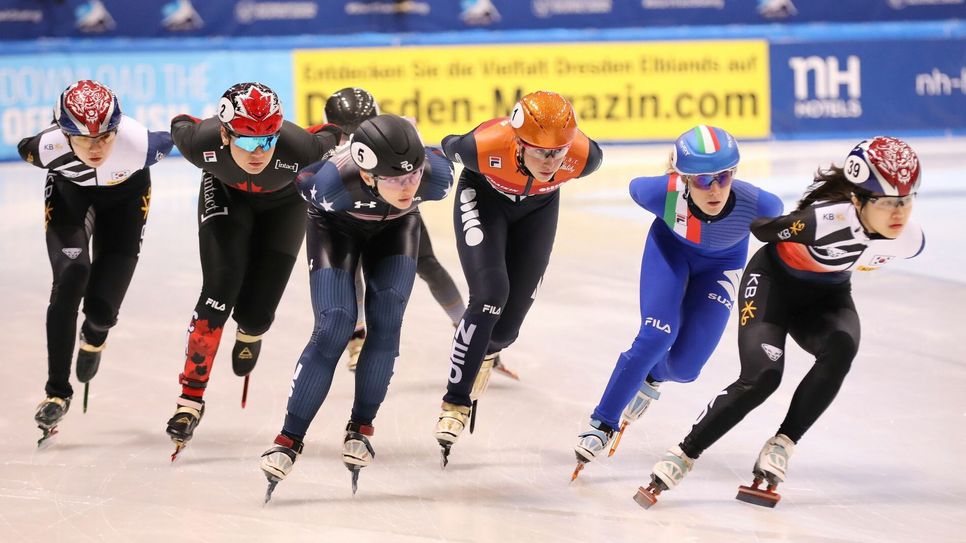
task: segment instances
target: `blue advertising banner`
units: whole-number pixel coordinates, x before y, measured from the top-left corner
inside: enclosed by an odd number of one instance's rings
[[[51,124],[52,108],[60,94],[68,84],[80,79],[95,79],[111,87],[118,95],[123,113],[137,119],[153,130],[168,130],[171,117],[182,112],[200,117],[213,116],[219,96],[230,86],[238,82],[257,80],[270,86],[278,93],[284,108],[293,103],[292,66],[290,52],[247,52],[243,55],[236,52],[162,53],[131,52],[77,55],[0,56],[0,160],[17,159],[16,145],[20,139],[35,134]]]
[[[770,49],[771,65],[772,128],[775,135],[858,132],[879,133],[922,131],[966,130],[966,40],[962,39],[865,42],[832,42],[789,44],[773,44]]]
[[[408,0],[157,0],[143,3],[129,0],[0,0],[0,40],[28,40],[40,37],[90,37],[254,36],[339,35],[369,32],[406,33],[457,31],[469,29],[516,30],[560,28],[577,29],[650,28],[673,26],[757,24],[772,23],[919,21],[966,19],[966,0],[872,0],[845,2],[838,0]]]

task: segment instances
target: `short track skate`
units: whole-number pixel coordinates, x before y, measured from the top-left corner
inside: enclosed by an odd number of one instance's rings
[[[664,490],[668,490],[668,487],[661,479],[652,474],[652,479],[647,487],[640,487],[633,498],[643,509],[648,509],[658,502],[657,498]]]
[[[737,500],[756,505],[765,507],[774,508],[782,497],[775,490],[779,482],[766,474],[759,472],[755,476],[751,486],[740,485],[736,497]],[[762,483],[765,483],[765,487],[761,488]]]

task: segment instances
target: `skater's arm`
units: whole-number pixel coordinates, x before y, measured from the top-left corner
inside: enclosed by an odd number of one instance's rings
[[[823,212],[812,207],[808,207],[802,210],[795,211],[787,215],[774,218],[761,217],[753,221],[751,225],[751,232],[760,240],[764,242],[775,242],[786,241],[804,244],[814,244],[816,240],[816,215]]]
[[[460,163],[465,167],[475,172],[479,172],[479,166],[477,156],[477,148],[475,130],[463,135],[451,135],[444,138],[441,143],[442,149],[448,159],[454,162]]]
[[[57,126],[51,126],[35,136],[22,139],[17,146],[18,152],[23,160],[37,167],[48,168],[57,160],[73,154],[67,139]]]
[[[667,187],[668,181],[668,176],[661,176],[657,177],[639,177],[634,179],[630,182],[629,189],[632,199],[640,206],[646,210],[660,217],[663,213],[668,191]]]
[[[602,158],[603,154],[601,149],[597,142],[589,138],[581,132],[578,131],[578,137],[587,139],[588,145],[587,156],[584,167],[578,177],[584,177],[591,174],[597,170],[602,163]]]
[[[186,114],[181,114],[172,119],[170,133],[173,143],[187,160],[199,168],[204,168],[203,162],[199,161],[195,155],[195,149],[194,140],[203,120]]]
[[[301,170],[295,178],[295,185],[300,194],[309,204],[321,211],[328,212],[336,212],[348,209],[352,206],[353,198],[345,187],[341,173],[335,164],[327,159],[312,164]]]
[[[453,163],[438,149],[426,147],[426,163],[421,184],[417,193],[421,201],[442,200],[447,196],[453,184],[454,172]]]

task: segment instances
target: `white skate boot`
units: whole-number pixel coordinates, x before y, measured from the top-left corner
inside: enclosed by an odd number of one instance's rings
[[[675,446],[669,450],[661,460],[656,463],[652,470],[651,481],[647,487],[640,487],[633,499],[642,507],[646,509],[655,504],[658,496],[662,491],[675,488],[693,467],[694,460],[689,457],[681,450],[680,446]]]
[[[359,473],[361,469],[370,465],[375,455],[374,450],[368,438],[374,434],[374,428],[370,425],[363,425],[350,420],[346,428],[344,439],[342,456],[344,464],[350,471],[352,475],[351,483],[353,495],[357,492]]]
[[[575,480],[585,465],[587,463],[596,458],[599,453],[606,449],[614,433],[614,429],[605,423],[595,419],[590,419],[589,428],[578,435],[578,441],[574,448],[577,461],[577,465],[572,475],[571,481]]]
[[[789,458],[793,454],[795,443],[784,434],[779,434],[766,441],[753,468],[754,479],[751,487],[741,485],[735,499],[749,503],[769,507],[775,507],[780,499],[780,495],[774,491],[780,482],[784,482]],[[759,488],[762,482],[766,482],[766,489]]]
[[[265,497],[265,504],[269,501],[276,486],[282,480],[290,473],[298,456],[303,451],[303,442],[288,437],[280,433],[274,440],[274,446],[261,455],[260,467],[268,480],[268,487]]]
[[[631,401],[625,408],[622,414],[620,428],[607,456],[614,456],[623,434],[629,424],[639,419],[649,407],[653,401],[659,399],[661,393],[656,389],[660,386],[660,382],[650,383],[646,379],[642,384],[639,390]]]

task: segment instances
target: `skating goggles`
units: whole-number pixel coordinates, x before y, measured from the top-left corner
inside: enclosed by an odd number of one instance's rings
[[[704,190],[708,190],[713,183],[717,182],[720,188],[726,188],[731,184],[736,170],[733,168],[725,171],[707,174],[680,174],[682,179],[698,189]]]
[[[274,147],[278,141],[279,135],[277,134],[267,136],[233,136],[232,142],[238,147],[248,152],[255,152],[259,147],[264,151],[268,151]]]
[[[537,159],[554,159],[565,156],[570,148],[570,144],[563,147],[551,149],[532,146],[528,144],[521,142],[523,147],[524,154]]]
[[[917,193],[912,193],[905,196],[898,197],[896,196],[887,196],[867,197],[866,202],[874,208],[882,210],[890,210],[897,209],[901,207],[907,207],[911,206],[915,199]]]
[[[421,181],[424,170],[424,166],[420,166],[420,167],[409,173],[397,176],[377,176],[373,175],[375,181],[394,187],[403,187],[407,185],[418,185]]]

